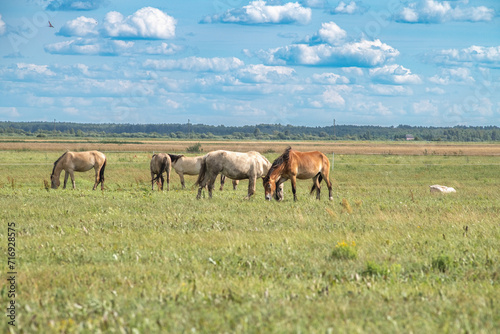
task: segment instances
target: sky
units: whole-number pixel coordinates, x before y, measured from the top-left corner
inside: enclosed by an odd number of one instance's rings
[[[97,123],[183,123],[237,126],[266,123],[311,126],[338,124],[396,126],[400,124],[418,126],[500,126],[500,0],[386,0],[303,0],[295,2],[280,1],[200,0],[20,0],[0,2],[0,121],[45,121]]]

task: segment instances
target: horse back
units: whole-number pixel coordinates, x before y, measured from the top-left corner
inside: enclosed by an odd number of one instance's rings
[[[264,165],[267,160],[259,153],[254,151],[247,152],[245,153],[220,150],[211,152],[208,154],[206,159],[207,167],[213,175],[220,173],[230,178],[236,180],[249,178],[254,176],[259,177],[263,175],[265,171]]]
[[[190,157],[182,156],[172,163],[173,168],[177,171],[176,172],[185,174],[190,175],[197,175],[199,174],[203,158],[203,156],[194,157]]]
[[[318,151],[303,152],[293,151],[291,153],[292,159],[290,159],[290,168],[292,173],[295,172],[298,178],[310,178],[321,172],[325,170],[329,170],[330,166],[328,158],[322,153]]]

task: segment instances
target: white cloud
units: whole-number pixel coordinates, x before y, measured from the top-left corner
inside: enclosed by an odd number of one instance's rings
[[[313,82],[323,84],[332,84],[330,85],[339,84],[346,84],[350,83],[349,79],[344,76],[339,75],[334,73],[326,73],[318,74],[316,73],[312,75]]]
[[[120,38],[143,39],[167,39],[175,37],[176,20],[159,9],[151,7],[144,7],[133,14],[125,18],[120,12],[113,11],[106,14],[103,25],[104,33],[107,37]]]
[[[119,40],[105,40],[89,39],[77,38],[79,39],[49,44],[44,47],[45,51],[52,54],[63,54],[70,55],[74,54],[85,55],[100,55],[104,56],[109,55],[117,55],[122,54],[134,46],[134,42],[127,42]]]
[[[36,76],[51,77],[56,75],[53,71],[48,68],[48,65],[41,65],[21,63],[17,63],[17,69],[15,74],[19,79],[23,79],[26,77]]]
[[[418,2],[414,2],[403,8],[396,16],[396,21],[407,23],[439,23],[449,21],[468,21],[472,22],[485,21],[491,21],[495,14],[494,10],[485,6],[473,7],[464,7],[459,4],[454,5],[451,1],[421,0]]]
[[[424,90],[428,93],[437,94],[437,95],[441,95],[445,94],[445,90],[439,87],[428,87]]]
[[[344,86],[328,86],[324,89],[322,94],[314,98],[307,99],[308,104],[310,107],[317,108],[321,109],[326,107],[331,108],[341,108],[346,106],[346,102],[340,92],[346,93],[351,91],[351,89]]]
[[[70,37],[70,36],[87,37],[96,37],[99,33],[97,29],[98,24],[97,20],[83,16],[81,16],[73,20],[66,22],[61,28],[58,33],[60,35]]]
[[[164,98],[163,104],[172,109],[179,109],[180,106],[181,108],[181,104],[171,99],[167,99],[169,98],[165,99]]]
[[[187,58],[172,60],[158,60],[148,59],[143,64],[144,67],[158,70],[176,70],[187,71],[210,72],[225,72],[237,69],[243,66],[245,64],[239,59],[234,57],[224,58],[214,57],[216,58],[187,57]]]
[[[46,9],[53,11],[86,11],[98,9],[104,2],[104,0],[76,0],[78,1],[70,0],[49,0]]]
[[[258,83],[271,83],[282,82],[290,79],[295,71],[292,68],[280,66],[267,66],[260,64],[255,65],[250,65],[246,67],[239,70],[237,75],[238,79],[243,82]]]
[[[400,65],[394,64],[390,65],[384,65],[386,66],[370,69],[369,72],[370,76],[377,82],[389,84],[418,84],[422,82],[419,76],[411,73],[411,71]]]
[[[395,112],[390,109],[381,102],[366,101],[362,99],[357,99],[353,104],[352,109],[357,111],[358,113],[365,114],[364,117],[370,118],[374,116],[376,117],[385,116],[392,116]],[[404,114],[404,111],[396,111],[397,113]]]
[[[442,50],[433,56],[433,60],[437,63],[452,65],[468,62],[478,63],[486,65],[499,66],[500,64],[500,46],[487,47],[481,46],[477,46],[473,45],[473,46],[459,50],[455,49],[450,49]]]
[[[404,96],[413,95],[413,91],[411,88],[406,86],[393,85],[373,84],[375,85],[370,85],[371,90],[377,95],[394,96]]]
[[[384,43],[377,39],[374,41],[362,40],[358,42],[353,42],[335,46],[324,44],[314,45],[296,44],[260,52],[260,56],[269,64],[277,64],[281,65],[286,64],[317,66],[356,67],[371,67],[383,65],[386,62],[392,60],[399,55],[399,51]]]
[[[0,107],[0,115],[4,117],[7,117],[16,118],[21,116],[16,107]]]
[[[323,92],[322,97],[323,102],[327,105],[333,107],[343,107],[345,104],[345,100],[335,88],[329,87]]]
[[[162,42],[160,45],[156,46],[147,47],[145,51],[145,53],[149,54],[160,55],[170,55],[174,54],[178,52],[183,48],[174,44],[170,44]]]
[[[436,75],[428,79],[431,82],[441,85],[459,84],[474,83],[475,79],[472,77],[470,69],[461,67],[463,68],[448,68],[442,69],[440,75]]]
[[[338,14],[353,14],[359,9],[355,1],[352,1],[348,4],[342,1],[340,1],[336,8],[332,11],[333,13]]]
[[[3,21],[2,16],[0,13],[0,36],[4,34],[5,34],[6,30],[6,23]]]
[[[424,114],[430,116],[438,116],[438,108],[435,104],[435,103],[430,100],[421,100],[421,101],[413,103],[412,106],[413,110],[415,114]]]
[[[310,22],[312,13],[311,9],[303,7],[298,2],[290,2],[283,5],[267,5],[265,1],[258,0],[250,2],[249,4],[241,8],[228,10],[222,14],[208,16],[202,20],[202,23],[214,23],[218,22],[225,23],[248,24],[306,24]]]
[[[322,23],[322,27],[320,28],[318,32],[311,37],[306,38],[305,42],[312,45],[326,43],[332,45],[340,44],[346,37],[347,35],[346,31],[339,27],[336,23],[332,22],[325,22],[327,23]]]

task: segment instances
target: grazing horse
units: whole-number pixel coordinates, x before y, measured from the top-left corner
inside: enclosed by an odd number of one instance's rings
[[[74,172],[86,172],[93,168],[95,169],[95,183],[93,187],[94,191],[101,182],[101,190],[105,189],[103,185],[104,181],[104,172],[106,165],[106,156],[102,153],[97,151],[77,152],[71,152],[67,151],[55,161],[51,176],[51,189],[57,189],[60,184],[60,174],[63,169],[65,172],[64,184],[63,188],[66,188],[68,176],[71,176],[71,179],[74,190],[75,186]]]
[[[169,187],[171,166],[171,160],[169,155],[164,153],[153,154],[150,164],[152,190],[154,190],[154,182],[157,181],[160,189],[163,190],[164,180],[163,173],[166,172],[167,176],[167,191],[169,191]]]
[[[203,156],[193,157],[188,157],[181,155],[169,154],[172,162],[172,166],[180,178],[182,188],[186,188],[185,187],[184,175],[199,175],[203,158]],[[221,174],[221,183],[220,190],[223,190],[225,176]],[[233,180],[233,189],[236,190],[239,180]]]
[[[234,180],[249,179],[248,194],[246,198],[250,198],[255,192],[256,183],[256,179],[264,176],[271,166],[270,162],[258,152],[252,151],[245,153],[218,150],[206,154],[202,159],[200,172],[196,183],[199,187],[198,191],[197,200],[201,197],[202,190],[206,185],[211,199],[215,180],[219,173]]]
[[[332,190],[332,184],[329,178],[330,163],[327,157],[322,153],[318,151],[306,152],[295,151],[288,147],[281,156],[274,161],[263,181],[265,192],[265,199],[270,201],[278,186],[283,184],[286,180],[290,179],[292,184],[292,190],[295,202],[297,200],[296,191],[296,179],[313,179],[313,185],[311,189],[311,193],[316,189],[316,198],[320,200],[320,183],[324,178],[329,190],[329,199],[333,201]],[[275,194],[276,199],[281,199],[278,194]]]

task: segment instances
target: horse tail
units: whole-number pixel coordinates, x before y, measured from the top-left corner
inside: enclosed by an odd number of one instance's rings
[[[318,176],[317,181],[318,182],[314,182],[310,192],[311,195],[317,188],[317,184],[320,184],[322,182],[323,178],[321,174],[322,173],[319,173],[315,176]]]
[[[103,164],[104,165],[102,165],[99,173],[100,177],[99,182],[103,183],[104,181],[104,173],[107,161],[106,157]]]
[[[196,186],[200,186],[202,183],[204,181],[207,168],[206,167],[206,156],[204,156],[201,162],[200,172],[199,173],[198,178],[195,184]]]

